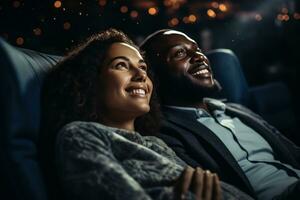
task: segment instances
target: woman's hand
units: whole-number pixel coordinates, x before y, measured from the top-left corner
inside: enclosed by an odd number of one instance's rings
[[[205,171],[198,167],[195,169],[191,167],[188,166],[182,173],[177,182],[174,189],[175,195],[175,199],[181,199],[179,200],[185,199],[187,192],[190,191],[195,194],[197,200],[221,200],[221,185],[217,174],[213,173],[212,174],[209,170],[205,170]]]

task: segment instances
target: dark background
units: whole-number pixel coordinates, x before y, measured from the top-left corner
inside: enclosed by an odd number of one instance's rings
[[[201,48],[205,51],[216,48],[230,48],[237,54],[241,62],[250,86],[260,85],[272,81],[282,81],[286,83],[291,93],[295,113],[300,111],[298,104],[300,97],[298,86],[300,81],[300,56],[299,52],[300,42],[300,0],[219,0],[212,1],[190,0],[129,0],[63,0],[59,1],[51,0],[30,0],[0,0],[0,35],[13,45],[54,54],[63,54],[82,39],[94,33],[110,27],[114,27],[122,30],[139,44],[149,33],[162,28],[172,28],[183,31],[198,41]]]

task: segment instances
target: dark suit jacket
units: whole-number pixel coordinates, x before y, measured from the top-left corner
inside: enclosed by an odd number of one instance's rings
[[[218,173],[219,177],[224,181],[234,185],[245,192],[255,197],[254,191],[246,176],[230,152],[218,137],[206,127],[195,120],[190,120],[181,113],[179,114],[169,113],[163,110],[164,118],[162,125],[161,132],[159,136],[175,151],[177,155],[191,166],[195,167],[200,166],[205,169]],[[259,116],[243,106],[236,104],[226,104],[225,113],[230,116],[239,118],[244,123],[255,130],[257,132],[270,144],[273,149],[275,158],[284,163],[289,164],[295,168],[300,169],[300,148],[295,145],[281,134],[275,128],[270,125]]]

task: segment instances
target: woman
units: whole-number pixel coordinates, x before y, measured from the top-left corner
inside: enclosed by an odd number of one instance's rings
[[[86,43],[78,47],[53,69],[46,79],[43,91],[42,105],[43,109],[42,119],[42,136],[41,141],[42,159],[46,172],[53,171],[54,166],[57,170],[58,176],[65,198],[70,199],[197,199],[221,199],[221,185],[217,175],[199,168],[195,169],[189,167],[182,161],[159,139],[153,136],[141,136],[137,131],[145,135],[151,135],[157,131],[157,107],[154,101],[153,85],[149,77],[149,70],[138,49],[129,38],[121,32],[114,29],[109,29],[88,39]],[[236,190],[222,185],[223,197],[233,197],[240,194],[233,194]],[[241,199],[245,197],[241,194]]]

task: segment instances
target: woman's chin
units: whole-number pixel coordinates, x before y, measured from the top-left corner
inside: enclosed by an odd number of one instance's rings
[[[141,105],[137,107],[134,112],[139,116],[136,117],[139,117],[145,114],[147,114],[150,110],[150,106],[148,105],[142,106],[144,105]]]

